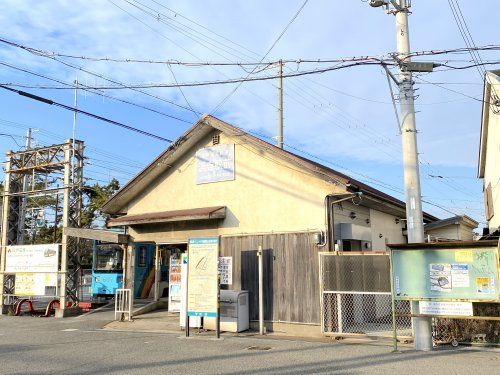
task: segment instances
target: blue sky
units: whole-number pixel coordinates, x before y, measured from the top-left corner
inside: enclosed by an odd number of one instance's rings
[[[215,1],[114,0],[110,1],[29,1],[3,0],[0,5],[1,37],[32,47],[75,55],[189,61],[259,61],[304,1]],[[317,156],[326,164],[400,198],[402,186],[401,149],[385,75],[378,66],[362,66],[313,76],[284,79],[285,143]],[[482,98],[482,81],[476,69],[436,72],[418,77],[417,124],[422,164],[421,173],[424,199],[448,210],[425,204],[424,209],[440,217],[464,213],[484,223],[481,182],[476,179],[481,103],[464,95]],[[265,60],[349,57],[364,55],[382,56],[395,50],[395,18],[359,0],[344,1],[310,0],[299,16]],[[79,115],[77,136],[87,143],[88,176],[100,181],[115,177],[124,182],[166,147],[165,143]],[[198,117],[190,111],[130,90],[118,90],[109,94],[181,118],[182,122],[136,107],[79,91],[79,108],[173,139],[177,138]],[[37,129],[33,136],[40,144],[54,143],[71,136],[73,113],[1,90],[0,133],[10,133],[20,144],[27,125]],[[273,137],[276,132],[276,89],[273,81],[244,83],[214,115],[247,130]],[[413,0],[410,21],[412,51],[465,47],[446,0]],[[76,79],[88,85],[102,85],[108,82],[44,57],[32,55],[22,50],[0,44],[0,62],[50,76],[69,83]],[[175,82],[172,72],[164,65],[65,60],[107,77],[127,83]],[[202,113],[210,113],[235,85],[177,89],[173,88],[153,89],[147,91],[184,107],[191,107]],[[493,0],[477,2],[458,0],[476,45],[497,44],[498,33]],[[247,76],[239,67],[171,67],[178,82],[213,80]],[[0,65],[0,82],[34,85],[54,85],[49,81]],[[74,93],[66,90],[25,89],[72,106]],[[18,147],[10,137],[0,136],[0,153]],[[130,3],[165,14],[158,19],[140,11]],[[470,55],[439,55],[435,59],[468,60]],[[317,66],[291,63],[285,66],[285,72]],[[481,53],[483,60],[496,60],[498,53]],[[456,93],[430,84],[422,84],[423,80],[441,83]]]

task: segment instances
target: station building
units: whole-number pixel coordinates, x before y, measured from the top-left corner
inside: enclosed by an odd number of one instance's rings
[[[269,330],[291,331],[317,329],[321,319],[319,296],[318,253],[322,251],[385,251],[387,243],[406,243],[405,203],[335,170],[279,148],[210,115],[205,115],[105,203],[103,210],[113,217],[107,222],[108,227],[126,226],[129,241],[125,258],[126,268],[125,286],[133,289],[136,297],[149,295],[147,291],[140,290],[148,285],[147,274],[137,275],[138,266],[145,263],[145,249],[152,246],[162,251],[163,260],[176,253],[186,251],[188,239],[209,236],[220,236],[220,256],[232,257],[232,283],[227,289],[250,291],[250,320],[255,323],[258,319],[258,302],[257,249],[262,246],[264,257],[265,322]],[[424,213],[424,222],[428,224],[439,220],[434,216]]]

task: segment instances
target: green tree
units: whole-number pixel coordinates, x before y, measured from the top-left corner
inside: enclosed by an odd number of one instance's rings
[[[102,207],[107,200],[119,190],[120,186],[118,179],[113,178],[107,185],[101,185],[97,183],[91,186],[85,186],[83,190],[86,200],[82,214],[82,227],[103,227],[110,216],[102,212]]]

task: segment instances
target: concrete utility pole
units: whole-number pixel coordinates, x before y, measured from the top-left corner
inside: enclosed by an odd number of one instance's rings
[[[410,50],[408,16],[410,4],[408,0],[389,0],[395,9],[389,9],[389,1],[371,0],[370,5],[374,7],[386,6],[388,13],[394,13],[396,20],[396,31],[397,49],[399,64],[399,95],[400,107],[402,147],[403,157],[406,212],[407,223],[408,243],[421,243],[425,242],[424,236],[420,181],[417,142],[417,134],[415,118],[414,93],[411,69],[408,65],[411,61],[409,56]],[[413,318],[414,344],[417,350],[427,351],[432,349],[432,331],[430,318]],[[419,302],[412,302],[412,313],[419,314]]]
[[[283,81],[282,77],[283,69],[283,65],[282,60],[279,60],[278,65],[278,124],[277,141],[277,145],[279,148],[283,148]]]

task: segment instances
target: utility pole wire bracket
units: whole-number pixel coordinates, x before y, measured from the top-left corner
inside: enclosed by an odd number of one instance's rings
[[[393,92],[392,87],[390,80],[391,77],[394,81],[395,81],[397,85],[399,85],[399,81],[394,77],[385,64],[381,66],[383,66],[386,72],[386,75],[390,93],[391,98],[397,123],[398,130],[400,135],[402,134],[402,124],[401,124]]]

